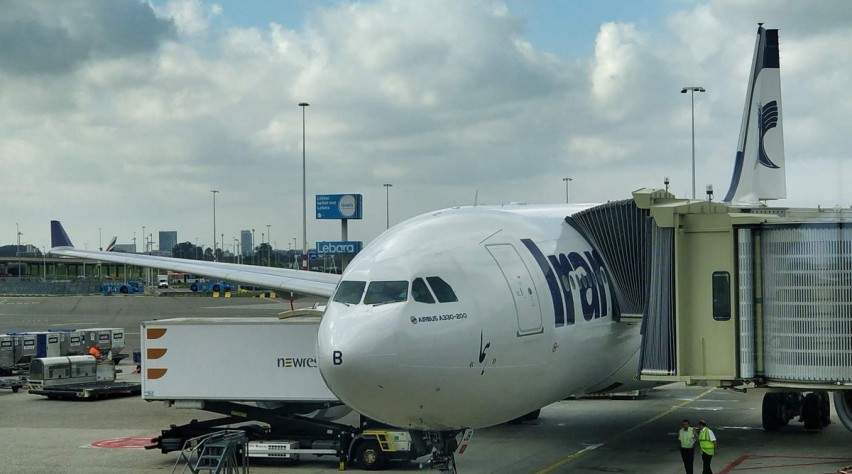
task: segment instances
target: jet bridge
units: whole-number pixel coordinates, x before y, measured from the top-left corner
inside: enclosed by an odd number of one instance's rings
[[[640,376],[643,380],[736,388],[757,387],[770,389],[763,400],[763,426],[770,431],[779,428],[798,415],[809,430],[819,430],[829,422],[828,392],[833,390],[836,412],[846,428],[852,430],[852,209],[827,209],[737,208],[715,202],[678,199],[663,191],[644,189],[634,193],[636,208],[648,211],[650,220],[645,257],[647,261]]]

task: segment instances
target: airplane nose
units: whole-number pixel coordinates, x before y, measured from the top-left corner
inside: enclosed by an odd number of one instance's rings
[[[320,371],[328,387],[342,402],[363,414],[375,418],[376,414],[381,414],[382,395],[397,374],[399,365],[397,359],[398,354],[397,345],[393,336],[392,322],[382,320],[391,315],[379,311],[368,314],[345,314],[328,307],[320,326],[318,341],[318,359]],[[370,318],[369,323],[365,324],[362,318]]]

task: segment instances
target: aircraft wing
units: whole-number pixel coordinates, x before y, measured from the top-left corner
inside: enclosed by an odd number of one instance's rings
[[[162,269],[214,278],[236,283],[257,286],[278,291],[290,291],[301,294],[329,297],[333,294],[341,275],[260,266],[224,263],[135,254],[75,249],[59,221],[51,221],[51,234],[52,246],[50,253],[54,255]]]

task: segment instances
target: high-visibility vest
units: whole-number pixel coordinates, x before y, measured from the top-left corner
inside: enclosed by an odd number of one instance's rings
[[[702,452],[712,456],[715,452],[714,443],[710,437],[709,429],[705,427],[699,433],[698,438]]]
[[[679,432],[679,438],[681,447],[686,449],[693,448],[695,441],[695,439],[692,428],[685,429],[687,430],[681,429]]]

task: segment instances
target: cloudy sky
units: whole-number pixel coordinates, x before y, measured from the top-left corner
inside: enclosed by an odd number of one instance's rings
[[[78,247],[96,248],[116,234],[123,243],[160,230],[178,230],[178,240],[213,246],[213,188],[220,191],[216,198],[217,231],[230,246],[241,229],[256,229],[256,244],[266,238],[268,224],[275,248],[302,247],[302,101],[306,102],[308,241],[340,239],[340,222],[314,220],[315,194],[361,193],[364,200],[364,219],[349,222],[349,239],[369,242],[385,229],[387,182],[390,225],[431,210],[455,205],[564,202],[568,176],[571,202],[597,202],[625,198],[638,187],[659,187],[668,175],[676,195],[690,195],[690,100],[679,89],[696,84],[708,89],[694,98],[698,190],[710,182],[721,196],[729,184],[758,21],[780,30],[784,125],[788,176],[788,205],[852,205],[849,165],[852,61],[852,3],[845,1],[660,1],[426,0],[325,1],[89,0],[38,2],[0,0],[0,231],[0,245],[15,243],[17,223],[23,243],[49,247],[49,219],[61,219]]]

